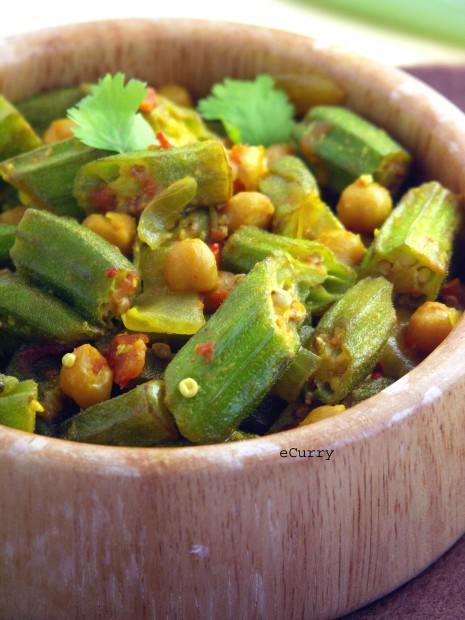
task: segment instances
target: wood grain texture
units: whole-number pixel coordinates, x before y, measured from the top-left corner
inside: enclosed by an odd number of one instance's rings
[[[330,420],[270,437],[236,444],[173,449],[127,449],[74,444],[0,428],[0,617],[45,619],[246,618],[335,618],[385,594],[420,572],[454,543],[465,530],[465,363],[465,325],[462,320],[449,338],[415,370],[381,394]],[[108,71],[121,70],[156,84],[172,80],[185,84],[196,96],[206,93],[212,83],[225,76],[250,77],[260,72],[304,72],[313,66],[327,71],[348,91],[348,105],[386,128],[413,152],[425,176],[437,178],[458,192],[465,192],[465,118],[440,95],[403,73],[301,37],[254,27],[182,20],[129,21],[81,25],[12,38],[0,45],[0,91],[15,99],[52,87],[94,79]],[[332,451],[330,458],[279,456],[290,449]]]

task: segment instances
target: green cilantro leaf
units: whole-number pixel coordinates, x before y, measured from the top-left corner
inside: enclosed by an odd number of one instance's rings
[[[73,128],[74,135],[85,144],[92,147],[122,153],[138,150],[145,150],[149,145],[157,142],[151,127],[137,111],[147,92],[146,84],[133,78],[124,86],[125,77],[123,73],[118,73],[113,76],[108,74],[91,87],[91,94],[84,98],[74,107],[68,111],[68,117],[78,125]]]
[[[294,126],[294,110],[285,93],[275,88],[275,82],[271,76],[264,74],[259,76],[253,81],[247,81],[232,79],[226,79],[221,83],[215,84],[209,96],[199,101],[198,106],[199,113],[207,120],[220,120],[223,124],[228,137],[235,143],[269,146],[273,144],[289,142]]]

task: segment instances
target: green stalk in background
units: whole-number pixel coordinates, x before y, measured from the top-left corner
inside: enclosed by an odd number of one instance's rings
[[[375,23],[383,27],[389,26],[395,28],[421,36],[425,36],[440,40],[453,45],[465,46],[465,3],[461,0],[434,0],[427,2],[423,0],[391,0],[387,2],[377,2],[373,0],[306,0],[306,4],[320,5],[327,9],[339,11],[353,18],[361,18]]]

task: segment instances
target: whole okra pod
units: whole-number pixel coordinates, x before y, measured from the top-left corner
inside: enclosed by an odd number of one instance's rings
[[[205,141],[178,147],[157,149],[152,151],[135,152],[107,157],[83,166],[76,179],[74,193],[81,207],[87,211],[121,211],[138,215],[156,194],[173,183],[187,177],[191,177],[197,182],[197,188],[191,207],[200,206],[217,205],[227,202],[232,193],[232,175],[226,152],[222,144],[216,140]]]
[[[318,106],[309,110],[303,121],[297,125],[294,136],[297,147],[314,172],[320,184],[338,193],[362,175],[371,174],[375,181],[386,187],[394,193],[407,175],[411,158],[408,152],[384,131],[350,110],[339,106]]]
[[[223,440],[228,437],[257,405],[290,364],[299,346],[299,340],[296,327],[305,317],[305,312],[298,296],[298,272],[285,256],[270,257],[257,264],[239,284],[201,330],[189,340],[168,365],[165,375],[166,389],[166,403],[173,415],[182,435],[194,442],[210,443]]]
[[[139,275],[133,264],[125,258],[119,250],[94,232],[67,218],[59,217],[45,211],[28,208],[17,228],[15,243],[10,253],[17,270],[22,276],[56,295],[72,306],[88,320],[100,324],[111,326],[113,319],[129,308],[132,300],[138,292],[139,282]]]
[[[382,226],[369,249],[360,267],[360,276],[382,274],[394,283],[394,289],[397,294],[406,294],[416,298],[435,300],[441,283],[447,275],[453,247],[453,242],[460,223],[459,198],[435,180],[411,189],[405,194]]]
[[[163,402],[164,390],[163,381],[153,380],[140,385],[124,394],[90,407],[73,416],[60,425],[58,433],[61,438],[76,441],[101,444],[123,446],[153,446],[168,441],[172,441],[180,436],[170,414]]]
[[[67,343],[77,343],[102,335],[102,329],[94,325],[89,324],[85,319],[66,304],[27,282],[17,274],[8,274],[0,277],[0,330],[28,338],[39,339],[52,339]]]
[[[337,403],[356,387],[373,369],[396,321],[396,315],[392,300],[392,284],[383,277],[372,278],[368,277],[360,281],[346,292],[343,297],[330,307],[321,319],[312,335],[310,349],[322,359],[312,378],[316,387],[314,394],[317,399],[329,404]]]

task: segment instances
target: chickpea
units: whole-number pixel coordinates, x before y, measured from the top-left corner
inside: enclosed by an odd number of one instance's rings
[[[354,232],[369,235],[373,235],[374,231],[381,226],[389,215],[392,209],[392,199],[388,190],[384,187],[374,181],[371,175],[363,175],[353,183],[345,188],[341,194],[337,206],[337,213],[342,223],[350,230]]]
[[[133,245],[137,231],[137,225],[134,217],[125,213],[108,212],[104,215],[100,214],[90,214],[81,224],[96,233],[120,249],[122,253],[127,256],[131,254]]]
[[[336,405],[323,405],[315,408],[305,417],[303,421],[299,423],[299,426],[304,426],[332,417],[341,413],[345,411],[346,407],[341,404]]]
[[[366,249],[359,235],[346,230],[334,230],[324,232],[316,239],[331,249],[339,260],[349,266],[354,267],[360,263],[366,253]]]
[[[222,212],[226,217],[229,233],[233,232],[243,225],[255,226],[259,228],[266,229],[270,227],[274,211],[274,207],[270,199],[266,196],[258,192],[248,192],[244,191],[234,195],[230,199],[226,204]]]
[[[206,292],[213,289],[217,285],[218,279],[218,273],[216,260],[214,255],[206,243],[197,238],[191,239],[188,238],[178,242],[171,248],[167,255],[164,267],[164,275],[167,283],[170,289],[176,292]]]
[[[192,98],[188,90],[184,87],[180,85],[176,84],[166,84],[157,88],[157,92],[161,95],[168,98],[173,102],[178,105],[191,108],[193,107],[193,103]]]
[[[455,308],[451,308],[442,303],[433,301],[427,301],[418,308],[410,317],[404,336],[405,343],[410,347],[424,354],[429,354],[442,342],[451,331],[458,321],[462,313]]]
[[[76,402],[83,409],[104,401],[110,399],[113,382],[113,373],[103,355],[95,348],[89,344],[84,344],[74,349],[73,353],[66,354],[63,359],[63,364],[60,371],[59,384],[62,391]]]
[[[70,119],[66,118],[62,118],[53,121],[45,131],[43,136],[43,140],[44,144],[51,144],[74,136],[72,129],[76,124]]]
[[[16,206],[0,214],[0,223],[8,224],[12,224],[14,225],[19,223],[27,207],[21,206]]]

